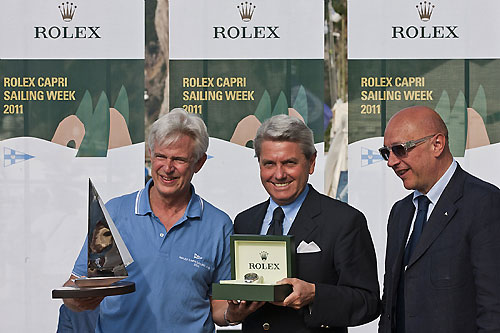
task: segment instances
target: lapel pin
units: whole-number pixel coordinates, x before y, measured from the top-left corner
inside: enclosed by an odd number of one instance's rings
[[[447,216],[448,216],[448,212],[445,212],[444,215]]]

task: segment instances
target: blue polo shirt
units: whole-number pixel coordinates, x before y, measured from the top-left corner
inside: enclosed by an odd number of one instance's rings
[[[214,332],[214,327],[210,307],[211,284],[230,278],[230,236],[233,232],[233,225],[228,215],[213,206],[195,194],[194,187],[191,187],[192,195],[184,214],[168,232],[151,210],[148,190],[152,183],[151,179],[143,190],[110,200],[106,206],[134,261],[127,268],[128,280],[136,283],[136,291],[130,294],[106,297],[101,303],[96,332]],[[77,276],[87,275],[87,245],[86,241],[74,266],[73,274]]]

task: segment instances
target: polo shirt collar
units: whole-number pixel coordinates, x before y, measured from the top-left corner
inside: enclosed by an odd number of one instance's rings
[[[146,184],[146,186],[136,194],[135,207],[135,215],[145,215],[153,213],[150,205],[149,194],[149,190],[153,184],[153,179],[150,179]],[[195,189],[193,185],[191,185],[191,192],[192,194],[184,215],[181,219],[181,221],[187,218],[192,219],[197,218],[201,218],[203,211],[203,200],[195,193]]]
[[[202,215],[203,209],[203,200],[195,193],[195,189],[193,185],[191,185],[191,192],[192,194],[184,215],[184,217],[191,219],[197,218],[200,219]]]
[[[149,196],[149,190],[153,183],[153,179],[152,178],[145,184],[147,185],[136,194],[135,207],[134,211],[136,215],[147,215],[148,213],[152,213],[152,210],[150,205]]]

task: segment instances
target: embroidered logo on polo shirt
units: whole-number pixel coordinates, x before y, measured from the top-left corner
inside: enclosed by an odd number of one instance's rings
[[[196,253],[195,252],[193,258],[196,259],[201,260],[204,258],[202,257]]]
[[[194,259],[187,258],[183,256],[179,256],[178,258],[186,262],[193,263],[193,266],[198,267],[196,268],[202,267],[208,270],[212,269],[210,268],[212,267],[200,261],[204,259],[196,253],[194,255]]]

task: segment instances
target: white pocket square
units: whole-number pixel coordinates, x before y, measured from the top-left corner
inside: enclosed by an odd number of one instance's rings
[[[317,244],[313,241],[309,242],[311,243],[306,243],[305,241],[301,241],[301,242],[297,248],[297,253],[311,253],[320,252],[321,250]]]

